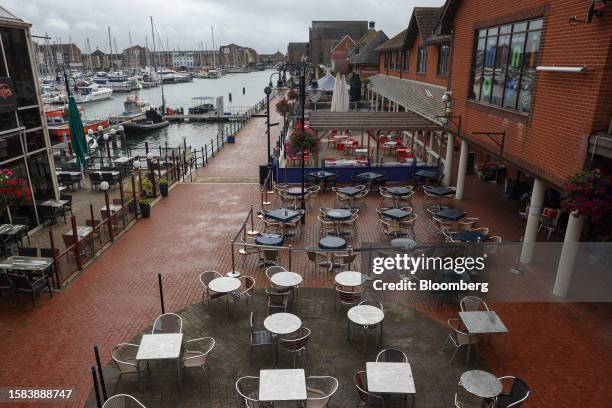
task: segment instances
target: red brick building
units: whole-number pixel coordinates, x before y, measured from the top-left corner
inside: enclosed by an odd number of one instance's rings
[[[288,44],[287,57],[287,61],[291,63],[299,62],[303,60],[308,58],[309,52],[308,53],[309,46],[309,42],[291,42]]]
[[[339,69],[345,69],[347,65],[347,59],[349,51],[355,47],[356,43],[351,37],[347,35],[338,42],[331,50],[331,54],[330,58],[332,70],[336,70],[336,67],[342,67]]]
[[[375,22],[370,22],[368,32],[358,40],[355,46],[349,53],[348,58],[351,70],[359,73],[362,78],[366,78],[379,73],[379,53],[377,48],[390,39],[386,35],[382,30],[375,30]]]
[[[368,30],[368,21],[313,21],[309,30],[309,61],[316,65],[329,65],[331,62],[331,51],[346,35],[353,39],[360,39]]]

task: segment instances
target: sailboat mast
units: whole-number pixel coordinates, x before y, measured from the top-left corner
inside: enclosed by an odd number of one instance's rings
[[[154,69],[157,74],[157,68],[155,62],[156,45],[155,44],[155,35],[153,21],[152,16],[150,16],[150,20],[152,35],[153,46],[154,58]],[[161,108],[162,116],[165,112],[165,100],[163,82],[163,78],[159,78],[162,80],[160,81],[162,96],[162,104]]]
[[[112,51],[113,53],[112,46],[112,39],[111,35],[110,26],[108,26],[108,32],[109,50],[109,56],[108,60],[109,64],[109,69],[111,68],[112,64]]]
[[[215,49],[214,34],[214,29],[212,25],[211,26],[211,33],[212,43],[213,61],[213,69],[216,69],[216,57],[215,59],[216,53]]]

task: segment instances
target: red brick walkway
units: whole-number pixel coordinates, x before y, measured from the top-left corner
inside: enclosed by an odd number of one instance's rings
[[[140,221],[76,279],[72,285],[50,300],[44,294],[35,311],[25,304],[15,308],[5,299],[0,300],[0,350],[3,357],[0,366],[0,387],[70,387],[76,389],[77,399],[73,406],[82,406],[91,390],[91,378],[88,369],[93,361],[92,345],[99,344],[105,365],[110,361],[110,350],[115,344],[126,341],[151,324],[160,311],[156,273],[163,273],[167,311],[176,311],[199,300],[202,292],[196,277],[200,271],[211,269],[227,272],[231,266],[230,239],[240,226],[251,204],[258,208],[259,186],[249,181],[257,179],[258,165],[266,160],[265,124],[262,118],[253,120],[238,134],[236,145],[227,145],[207,167],[198,171],[196,183],[179,185],[152,209],[152,218]],[[485,361],[497,375],[515,374],[525,378],[535,391],[528,406],[545,407],[611,406],[609,392],[601,386],[612,375],[610,341],[610,305],[516,304],[493,305],[511,330],[506,352],[502,356],[484,353]],[[466,190],[466,199],[460,207],[480,216],[482,223],[508,239],[517,239],[522,235],[523,223],[515,216],[519,206],[503,199],[499,191],[470,177]],[[360,240],[378,241],[381,237],[376,227],[367,227],[375,217],[375,211],[369,210],[361,221]],[[329,286],[328,280],[312,274],[303,257],[294,259],[296,269],[306,271],[306,286]],[[433,317],[442,321],[456,314],[456,305],[440,308],[423,308]],[[313,243],[318,233],[315,222],[307,223],[301,242]],[[253,267],[254,260],[237,264],[262,281],[263,272]],[[418,220],[417,233],[420,240],[428,239],[429,230],[424,220]],[[320,204],[328,205],[331,197],[323,196]],[[371,197],[370,210],[377,205],[376,197]]]

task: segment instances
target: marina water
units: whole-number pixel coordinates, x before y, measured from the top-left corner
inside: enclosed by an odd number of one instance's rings
[[[185,112],[195,104],[192,98],[207,96],[224,96],[224,112],[245,110],[259,101],[265,96],[263,90],[268,85],[270,76],[275,71],[267,70],[236,74],[228,74],[216,79],[200,79],[196,78],[190,82],[171,84],[164,84],[164,91],[166,106],[175,109],[184,106]],[[169,147],[183,146],[183,136],[187,137],[186,141],[187,145],[195,149],[199,149],[206,144],[222,130],[224,125],[220,123],[190,122],[172,123],[165,128],[138,135],[128,135],[126,144],[132,149],[144,147],[144,143],[148,142],[150,146],[164,145],[167,141]],[[123,112],[123,102],[126,96],[135,94],[141,99],[157,107],[161,106],[161,86],[129,92],[114,93],[111,99],[92,102],[83,105],[86,119],[107,117],[111,114],[117,114]],[[230,92],[232,96],[232,101],[228,100]]]

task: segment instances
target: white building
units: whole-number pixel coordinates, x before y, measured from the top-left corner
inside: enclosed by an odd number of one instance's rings
[[[192,69],[194,66],[194,58],[192,54],[174,53],[172,55],[172,66],[175,68],[181,68]]]

